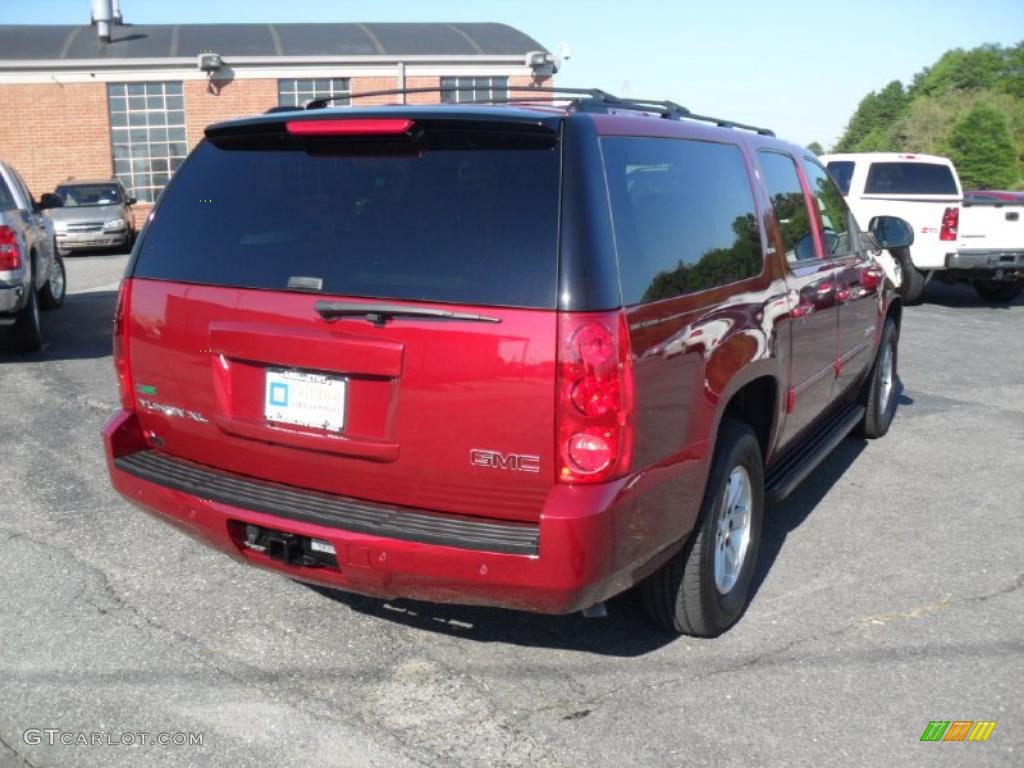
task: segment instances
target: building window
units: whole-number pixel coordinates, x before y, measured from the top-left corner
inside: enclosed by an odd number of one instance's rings
[[[182,82],[149,82],[145,83],[111,83],[107,85],[112,149],[115,175],[139,202],[153,202],[188,154],[182,86]]]
[[[441,101],[445,103],[458,103],[480,101],[503,101],[508,99],[508,77],[442,77],[441,82],[441,89],[458,89],[451,91],[442,91]]]
[[[283,79],[278,81],[278,97],[280,106],[301,107],[313,99],[340,97],[331,104],[336,105],[344,105],[349,104],[350,87],[350,78],[335,78],[331,79]]]

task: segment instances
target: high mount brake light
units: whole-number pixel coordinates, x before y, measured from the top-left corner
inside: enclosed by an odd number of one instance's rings
[[[633,384],[629,337],[626,316],[621,312],[573,314],[566,313],[559,316],[558,406],[558,481],[565,483],[595,483],[609,481],[625,474],[631,462],[633,435]]]
[[[12,270],[20,268],[21,264],[21,254],[18,243],[17,236],[14,230],[7,226],[0,226],[0,270]]]
[[[286,129],[289,134],[300,136],[352,136],[397,135],[407,134],[415,123],[410,119],[379,118],[381,119],[346,119],[294,120],[286,122]]]
[[[959,218],[959,207],[947,207],[944,212],[941,223],[940,236],[940,241],[955,241],[957,238]]]

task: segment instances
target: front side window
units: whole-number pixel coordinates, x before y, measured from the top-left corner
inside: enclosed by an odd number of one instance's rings
[[[278,100],[279,106],[295,107],[302,107],[307,103],[315,99],[338,97],[332,102],[332,106],[345,105],[351,103],[349,98],[351,91],[349,78],[322,78],[320,79],[282,79],[278,81]]]
[[[822,252],[829,258],[840,257],[853,251],[850,223],[851,216],[847,205],[834,181],[818,163],[805,158],[802,163],[811,192],[817,203],[822,225]]]
[[[763,262],[762,244],[750,182],[741,151],[737,145],[701,141],[653,138],[611,137],[601,140],[620,265],[623,300],[626,305],[656,301],[737,281],[760,274]]]
[[[153,202],[188,154],[182,86],[182,82],[148,82],[144,83],[108,83],[108,99],[112,150],[115,176],[133,196],[142,202]]]
[[[808,261],[819,257],[814,244],[809,211],[793,157],[773,151],[759,151],[758,156],[766,188],[770,197],[783,242],[786,256],[789,261]]]
[[[459,103],[489,101],[505,101],[508,97],[508,77],[442,77],[441,82],[441,102],[446,103]]]

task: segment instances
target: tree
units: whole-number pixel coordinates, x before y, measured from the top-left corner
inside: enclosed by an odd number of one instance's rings
[[[820,143],[816,141],[812,141],[807,145],[807,149],[814,153],[817,157],[825,153],[824,149]]]
[[[901,82],[897,80],[891,82],[878,92],[871,92],[861,101],[836,147],[836,151],[866,151],[860,144],[870,135],[873,150],[877,145],[889,143],[887,134],[906,111],[909,101]]]
[[[927,69],[915,78],[911,90],[916,95],[941,95],[953,90],[992,89],[1013,78],[1013,69],[1020,64],[1014,60],[1019,47],[1005,49],[998,45],[988,44],[966,51],[962,49],[954,49],[945,53],[933,67]]]
[[[1011,135],[1007,118],[1004,113],[987,104],[978,104],[961,118],[952,128],[947,143],[947,151],[957,167],[964,188],[1009,188],[1016,184],[1020,176],[1020,170],[1017,148]]]
[[[946,52],[933,64],[920,70],[905,89],[897,80],[866,95],[852,116],[834,151],[889,151],[944,154],[952,152],[952,131],[980,104],[1001,112],[1007,122],[1012,145],[1016,147],[1018,154],[1013,179],[1024,179],[1024,41],[1013,46],[985,45],[970,50],[954,49]],[[997,128],[998,135],[992,138],[1005,156],[1005,137],[1001,128]],[[976,143],[959,136],[958,152]],[[1007,178],[1010,172],[1004,170],[993,178]]]

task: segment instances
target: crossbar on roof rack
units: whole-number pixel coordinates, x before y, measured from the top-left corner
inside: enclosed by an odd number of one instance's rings
[[[772,130],[725,119],[697,114],[672,101],[619,97],[599,89],[511,86],[503,89],[508,92],[542,94],[556,96],[560,94],[567,96],[573,107],[581,111],[620,109],[655,113],[666,119],[686,119],[711,123],[724,128],[747,130],[761,135],[776,136]],[[322,109],[337,100],[430,93],[441,94],[475,92],[477,88],[470,86],[440,86],[379,90],[361,93],[318,98],[307,103],[304,109]],[[528,98],[506,98],[462,100],[459,104],[508,104],[537,102]]]

